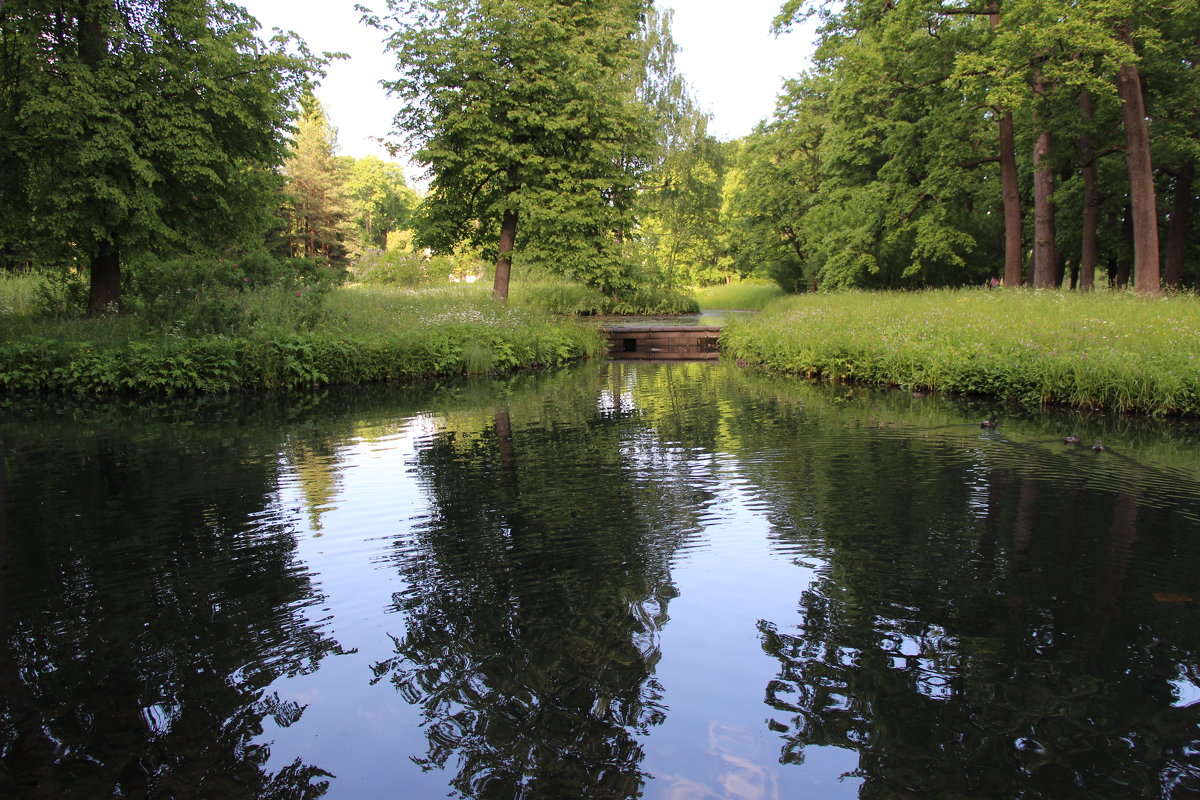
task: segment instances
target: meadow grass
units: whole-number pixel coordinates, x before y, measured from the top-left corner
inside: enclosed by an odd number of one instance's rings
[[[221,302],[237,311],[224,331],[192,330],[177,323],[150,323],[133,315],[117,315],[91,320],[61,320],[40,316],[24,305],[0,315],[0,392],[43,392],[159,394],[216,393],[234,390],[356,383],[440,375],[507,372],[521,369],[558,366],[599,354],[604,347],[597,327],[535,308],[496,304],[483,287],[452,287],[430,290],[275,286],[222,296]],[[6,280],[0,284],[0,299],[18,294]]]
[[[983,395],[1030,404],[1058,404],[1077,408],[1156,414],[1200,414],[1200,299],[1192,295],[1148,297],[1122,292],[1071,293],[972,289],[898,293],[843,293],[793,296],[771,304],[757,317],[729,322],[720,340],[726,356],[769,370],[829,380],[900,386],[907,389]]]
[[[784,291],[775,281],[757,280],[752,279],[737,283],[716,285],[700,288],[694,291],[693,296],[701,307],[707,309],[740,310],[755,310],[764,308],[767,304],[784,296]]]
[[[557,314],[584,315],[673,315],[697,313],[700,307],[692,297],[668,287],[646,286],[629,291],[619,296],[610,296],[596,288],[563,277],[545,276],[534,280],[513,282],[509,297],[515,305],[536,307]]]

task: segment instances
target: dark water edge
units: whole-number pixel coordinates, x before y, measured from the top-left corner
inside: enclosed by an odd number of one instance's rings
[[[1200,613],[1200,429],[1193,423],[1053,412],[1012,412],[996,404],[800,382],[745,373],[726,365],[595,365],[512,379],[146,403],[0,400],[0,696],[0,797],[593,797],[597,798],[986,797],[1200,797]],[[1104,453],[1062,444],[1067,433],[1108,445]]]

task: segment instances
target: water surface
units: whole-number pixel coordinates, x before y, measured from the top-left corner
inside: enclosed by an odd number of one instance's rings
[[[0,633],[0,794],[6,797],[665,798],[1178,798],[1200,793],[1200,476],[1193,425],[1049,413],[1023,416],[1006,407],[898,393],[811,386],[715,364],[611,364],[499,381],[147,404],[6,401],[0,417]],[[1071,431],[1109,446],[1101,453],[1062,444]]]

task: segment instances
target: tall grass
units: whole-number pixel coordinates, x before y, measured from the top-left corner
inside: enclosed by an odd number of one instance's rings
[[[41,283],[40,275],[32,272],[11,272],[0,271],[0,323],[7,324],[13,320],[36,313],[38,289]]]
[[[784,290],[774,281],[754,280],[748,280],[737,283],[716,285],[697,289],[693,295],[700,307],[708,309],[741,310],[755,310],[764,308],[767,304],[783,296]]]
[[[618,296],[612,296],[577,281],[555,276],[547,276],[535,280],[513,282],[510,297],[515,305],[536,307],[558,314],[587,315],[674,315],[698,313],[699,306],[694,299],[679,291],[663,286],[646,286],[628,291]]]
[[[1031,404],[1060,404],[1078,408],[1165,414],[1200,414],[1200,301],[1194,295],[1148,297],[1112,292],[1083,294],[1055,292],[960,290],[911,293],[850,293],[794,296],[772,304],[757,318],[731,321],[722,333],[722,346],[727,355],[772,370],[838,381],[859,381],[918,389],[991,396]]]
[[[59,391],[95,394],[111,393],[168,394],[355,383],[422,376],[510,371],[523,368],[557,366],[600,354],[603,345],[596,327],[541,311],[495,304],[486,289],[471,287],[425,290],[273,286],[224,296],[240,310],[225,331],[197,333],[131,316],[62,321],[29,314],[7,314],[0,335],[0,392]]]

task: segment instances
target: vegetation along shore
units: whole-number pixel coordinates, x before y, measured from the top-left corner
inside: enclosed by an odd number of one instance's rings
[[[722,346],[728,356],[767,370],[830,380],[892,385],[911,390],[985,395],[1028,405],[1059,404],[1077,408],[1153,414],[1200,414],[1200,304],[1193,295],[1149,297],[1126,293],[1007,292],[974,289],[899,293],[856,292],[793,296],[771,303],[760,316],[731,321],[722,334]]]

